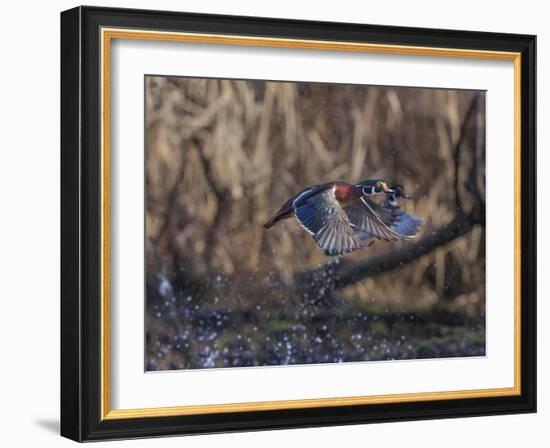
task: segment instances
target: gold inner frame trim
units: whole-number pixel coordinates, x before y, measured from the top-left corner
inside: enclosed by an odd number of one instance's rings
[[[134,29],[101,28],[101,221],[101,331],[100,342],[101,370],[100,375],[101,395],[100,416],[102,420],[193,415],[220,413],[311,408],[390,403],[508,396],[521,395],[521,238],[521,53],[463,49],[313,40],[189,33],[150,31]],[[467,390],[342,397],[200,405],[127,409],[111,409],[110,324],[110,130],[110,51],[112,39],[121,39],[264,47],[374,53],[436,57],[445,57],[513,61],[514,67],[514,254],[514,387]]]

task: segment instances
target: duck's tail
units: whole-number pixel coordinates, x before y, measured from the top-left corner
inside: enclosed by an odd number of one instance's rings
[[[270,218],[263,226],[265,229],[269,229],[270,228],[283,218],[281,215],[277,214],[276,214]]]
[[[279,211],[272,216],[263,226],[266,230],[270,228],[278,222],[284,219],[290,218],[292,215],[292,208],[282,207]]]

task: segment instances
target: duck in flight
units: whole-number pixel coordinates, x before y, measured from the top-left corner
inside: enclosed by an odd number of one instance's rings
[[[326,255],[337,256],[365,247],[365,242],[372,239],[379,239],[389,241],[407,240],[415,237],[422,220],[403,211],[399,205],[399,199],[409,199],[402,186],[397,185],[390,188],[383,179],[369,179],[356,184],[350,184],[338,181],[309,187],[290,198],[263,226],[268,229],[278,222],[293,216],[304,229],[316,242]],[[385,195],[384,199],[379,203],[372,201],[370,196]]]

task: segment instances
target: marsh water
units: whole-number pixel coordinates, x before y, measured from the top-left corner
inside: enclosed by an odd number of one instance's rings
[[[478,356],[485,355],[485,317],[474,318],[458,313],[435,309],[422,312],[409,312],[405,310],[391,310],[374,302],[367,303],[346,299],[335,298],[312,304],[290,300],[282,304],[259,304],[249,309],[228,309],[223,306],[223,300],[217,296],[206,302],[189,295],[173,295],[164,282],[167,293],[149,306],[147,311],[146,370],[185,369],[303,364]]]

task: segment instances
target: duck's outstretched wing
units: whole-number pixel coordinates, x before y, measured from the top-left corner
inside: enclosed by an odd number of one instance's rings
[[[356,235],[346,214],[334,196],[333,189],[328,189],[312,196],[295,208],[294,214],[297,220],[301,225],[314,239],[327,255],[335,256],[344,254],[363,247],[363,243]]]
[[[359,238],[363,241],[372,238],[376,238],[389,241],[395,241],[413,238],[416,235],[418,227],[422,224],[422,220],[406,213],[400,207],[382,203],[378,204],[364,197],[358,201],[345,207],[344,209]]]
[[[423,223],[422,219],[406,212],[399,206],[397,198],[392,195],[388,195],[378,206],[380,208],[389,211],[394,217],[394,222],[391,228],[398,233],[409,238],[414,238],[417,234],[419,229]]]

